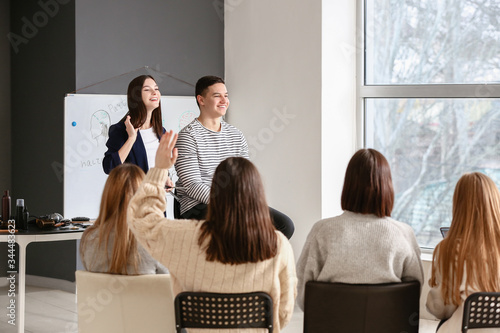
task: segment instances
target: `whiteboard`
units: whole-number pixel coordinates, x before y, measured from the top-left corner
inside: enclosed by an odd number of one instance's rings
[[[97,218],[102,193],[107,177],[102,168],[102,162],[106,148],[105,144],[108,138],[108,130],[110,126],[121,120],[128,111],[126,95],[69,94],[65,97],[64,132],[64,210],[63,214],[65,218],[84,216],[91,218]],[[176,96],[161,96],[163,126],[167,131],[172,130],[176,133],[200,114],[194,97]],[[173,198],[167,194],[167,216],[173,218]]]

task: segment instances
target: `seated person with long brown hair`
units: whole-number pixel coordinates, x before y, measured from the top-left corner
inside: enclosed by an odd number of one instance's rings
[[[453,209],[451,226],[445,238],[436,246],[433,256],[432,274],[429,283],[431,289],[428,294],[426,306],[430,313],[442,320],[436,332],[461,332],[464,300],[471,294],[477,292],[500,292],[500,193],[494,182],[487,176],[481,173],[473,172],[462,176],[457,183],[453,198]],[[499,332],[498,328],[476,329],[481,332]]]
[[[153,258],[137,241],[127,224],[127,208],[130,200],[137,190],[145,175],[142,169],[135,165],[126,163],[116,167],[110,172],[103,191],[100,208],[99,215],[94,224],[86,229],[82,236],[80,247],[80,253],[82,262],[86,271],[128,275],[169,273],[167,269]]]
[[[279,332],[289,321],[293,312],[296,290],[296,278],[293,252],[290,244],[285,236],[274,228],[266,201],[262,182],[256,167],[246,158],[232,157],[225,160],[216,168],[211,188],[206,220],[170,220],[165,218],[163,214],[165,203],[164,185],[170,168],[176,160],[177,152],[174,148],[177,137],[171,131],[163,135],[157,152],[155,166],[148,173],[129,206],[128,215],[129,225],[139,241],[153,257],[170,269],[174,294],[184,291],[198,291],[222,293],[237,293],[261,291],[268,293],[273,298],[274,322],[274,332]]]
[[[386,158],[379,152],[373,149],[361,149],[354,154],[347,166],[341,198],[341,206],[344,211],[341,215],[319,221],[313,227],[308,236],[297,265],[299,283],[297,300],[300,307],[304,309],[305,284],[309,281],[320,281],[353,284],[366,284],[395,283],[416,280],[423,284],[423,271],[420,256],[420,249],[413,231],[409,225],[390,218],[394,201],[394,193],[390,168]]]

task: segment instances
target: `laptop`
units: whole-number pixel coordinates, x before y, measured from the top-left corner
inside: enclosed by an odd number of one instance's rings
[[[445,238],[448,231],[449,231],[449,227],[441,227],[440,230],[443,237],[444,238]]]

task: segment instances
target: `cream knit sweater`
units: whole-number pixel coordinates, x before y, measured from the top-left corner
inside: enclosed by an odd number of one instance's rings
[[[305,285],[309,280],[355,284],[374,284],[418,280],[422,287],[423,279],[423,272],[419,248],[412,228],[408,225],[389,218],[379,218],[374,215],[366,215],[345,211],[342,215],[322,220],[316,223],[309,234],[297,264],[298,280],[298,292],[297,303],[303,310]]]
[[[128,211],[128,222],[137,239],[152,256],[169,269],[172,279],[174,295],[183,291],[198,291],[228,293],[236,293],[258,291],[267,292],[273,298],[274,316],[274,332],[279,332],[289,321],[293,312],[297,282],[293,252],[290,244],[284,235],[278,232],[278,253],[275,257],[262,262],[233,265],[207,261],[204,249],[198,245],[198,239],[200,228],[203,222],[191,220],[169,220],[164,217],[165,197],[164,185],[168,174],[167,169],[151,168],[147,174],[145,179],[130,203]],[[262,332],[266,330],[246,329],[244,330],[224,330],[220,332]],[[207,332],[207,330],[197,330],[201,332]]]

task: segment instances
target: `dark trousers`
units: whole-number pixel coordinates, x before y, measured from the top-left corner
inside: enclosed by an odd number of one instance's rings
[[[281,232],[289,239],[291,238],[294,232],[294,224],[292,220],[288,216],[273,208],[269,207],[271,217],[273,221],[274,225],[277,230]],[[180,216],[180,218],[185,219],[194,219],[201,220],[205,219],[207,211],[207,205],[202,203],[195,206]]]

